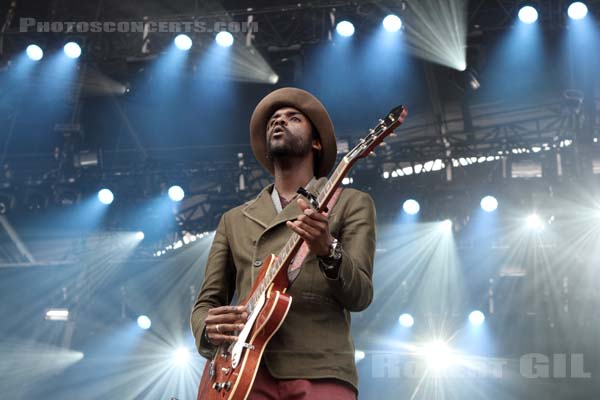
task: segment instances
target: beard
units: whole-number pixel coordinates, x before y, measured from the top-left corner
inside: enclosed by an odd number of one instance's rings
[[[285,129],[284,137],[274,143],[273,140],[269,140],[267,144],[267,158],[272,161],[277,160],[284,160],[290,158],[300,158],[305,156],[312,151],[312,140],[309,138],[304,139],[300,137],[293,136]]]

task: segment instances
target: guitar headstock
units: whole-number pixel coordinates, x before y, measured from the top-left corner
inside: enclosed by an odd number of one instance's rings
[[[369,132],[365,137],[360,140],[359,144],[352,149],[345,157],[349,161],[351,162],[357,159],[366,157],[379,145],[381,144],[386,137],[393,133],[394,129],[401,125],[408,113],[404,106],[401,105],[394,108],[386,115],[385,119],[380,119],[375,127],[369,130]]]

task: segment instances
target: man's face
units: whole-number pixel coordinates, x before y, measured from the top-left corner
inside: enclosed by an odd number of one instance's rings
[[[310,153],[313,149],[320,150],[321,144],[317,139],[313,139],[312,125],[307,117],[298,110],[292,107],[284,107],[275,111],[268,122],[267,127],[267,154],[270,160],[282,157],[300,157],[305,156]]]

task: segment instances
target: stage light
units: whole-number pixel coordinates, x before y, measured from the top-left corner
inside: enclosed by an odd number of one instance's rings
[[[540,217],[536,214],[530,214],[526,219],[526,224],[527,228],[537,231],[539,231],[543,230],[544,226],[543,222]]]
[[[420,210],[420,206],[418,202],[416,200],[412,199],[407,199],[403,204],[403,208],[404,212],[410,215],[414,215],[418,213]]]
[[[269,83],[274,84],[276,84],[279,80],[279,76],[275,73],[271,73],[273,74],[269,75]]]
[[[401,29],[402,25],[402,23],[401,19],[397,16],[393,14],[390,14],[385,17],[383,21],[383,26],[386,31],[391,32],[395,32]]]
[[[188,35],[184,34],[180,34],[175,37],[174,42],[177,48],[183,51],[185,51],[189,50],[192,46],[192,40]]]
[[[223,30],[216,35],[215,39],[218,45],[222,47],[229,47],[233,44],[234,40],[234,38],[232,34]]]
[[[532,6],[528,5],[521,8],[518,13],[518,18],[519,16],[520,21],[526,24],[531,24],[537,21],[538,17],[538,11]]]
[[[452,364],[452,353],[449,347],[442,340],[438,340],[433,342],[426,344],[423,349],[423,355],[428,367],[429,368],[435,371],[438,371],[446,368]]]
[[[440,230],[447,233],[450,233],[452,230],[453,223],[452,222],[450,219],[446,219],[440,223]]]
[[[174,363],[180,366],[186,365],[189,362],[190,358],[190,354],[188,349],[184,347],[181,347],[176,350],[175,350],[173,354],[172,359]]]
[[[34,61],[38,61],[42,59],[43,57],[43,50],[38,45],[32,44],[26,48],[26,53],[29,58]]]
[[[409,328],[413,326],[414,324],[414,319],[411,314],[405,313],[404,313],[400,315],[399,320],[400,325],[404,327]]]
[[[69,310],[67,309],[49,309],[46,311],[45,318],[46,320],[61,321],[67,321],[69,316]]]
[[[475,310],[470,313],[468,318],[469,318],[470,323],[475,326],[479,326],[482,325],[485,319],[485,315],[480,311],[479,310]]]
[[[150,318],[144,315],[142,315],[137,318],[137,322],[138,326],[142,329],[147,330],[151,327],[151,322]]]
[[[98,193],[98,198],[100,202],[106,205],[110,205],[114,200],[114,196],[111,190],[106,188],[102,188]]]
[[[64,45],[63,50],[66,56],[70,58],[75,59],[80,57],[82,51],[80,45],[74,42],[69,42]]]
[[[177,202],[182,201],[185,195],[185,194],[184,190],[179,186],[177,185],[172,185],[168,190],[168,195],[171,200]]]
[[[345,20],[344,21],[340,21],[336,26],[336,32],[341,36],[345,37],[349,37],[353,35],[355,31],[354,25],[350,22]]]
[[[355,363],[357,363],[361,361],[365,358],[366,355],[364,351],[360,350],[355,350]]]
[[[144,232],[140,231],[139,231],[137,232],[136,232],[135,236],[137,240],[141,241],[143,240],[145,236]]]
[[[567,12],[569,17],[574,20],[579,20],[585,18],[588,12],[588,9],[586,5],[582,2],[574,2],[569,5]]]
[[[496,198],[488,195],[482,198],[480,204],[481,208],[486,212],[490,213],[496,210],[498,206],[498,202]]]

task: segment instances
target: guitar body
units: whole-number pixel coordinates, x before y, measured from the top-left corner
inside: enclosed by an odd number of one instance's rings
[[[221,345],[217,350],[212,360],[206,363],[199,388],[197,400],[244,400],[248,397],[258,370],[263,353],[269,341],[281,326],[289,310],[292,300],[291,296],[285,293],[288,285],[287,276],[284,269],[274,280],[265,295],[264,305],[257,312],[256,319],[246,342],[248,346],[244,349],[238,365],[234,369],[232,362],[231,346]],[[272,255],[265,260],[261,275],[270,267],[276,257]],[[262,280],[260,275],[255,282],[259,282]]]

